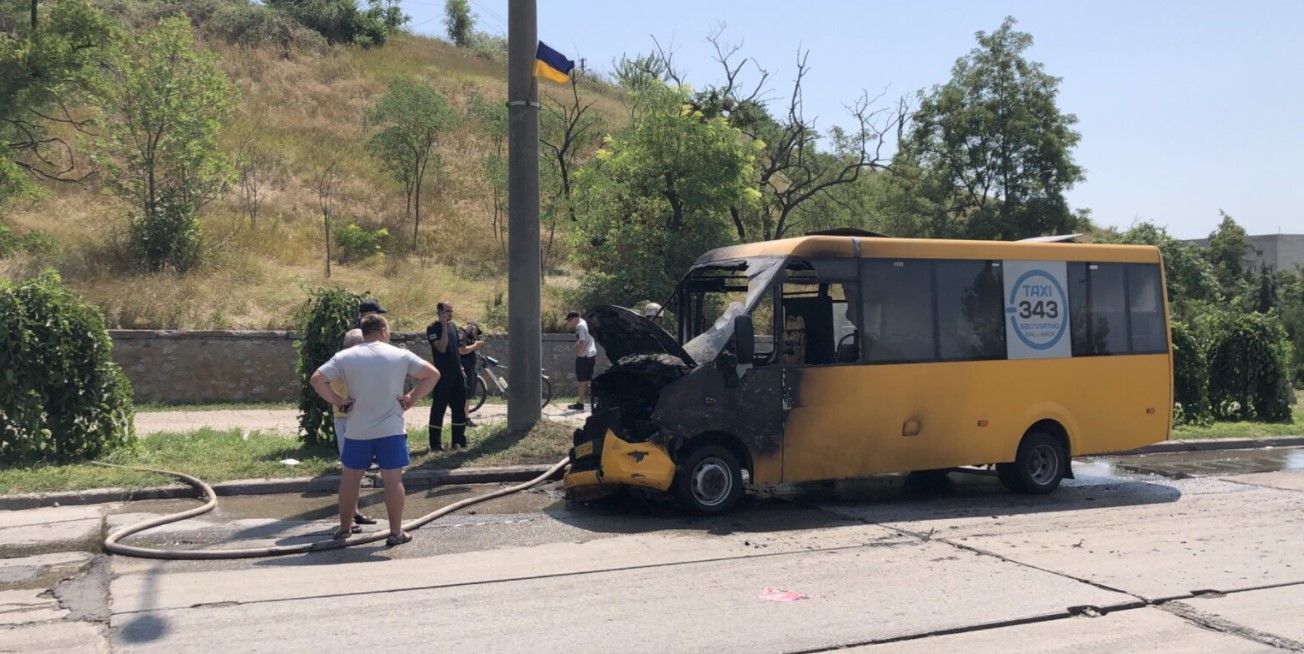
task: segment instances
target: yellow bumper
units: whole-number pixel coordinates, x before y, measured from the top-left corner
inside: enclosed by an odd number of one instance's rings
[[[601,456],[597,470],[586,470],[567,473],[562,484],[567,491],[580,490],[591,490],[594,486],[615,485],[630,485],[663,490],[669,489],[673,481],[676,467],[667,452],[660,446],[650,443],[631,443],[623,441],[609,429],[604,436]],[[592,445],[587,443],[576,447],[577,460],[586,456],[592,456]]]

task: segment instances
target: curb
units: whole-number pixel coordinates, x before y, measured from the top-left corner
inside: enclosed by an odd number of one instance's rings
[[[18,510],[44,507],[92,504],[127,501],[173,499],[197,499],[197,490],[186,484],[174,484],[165,486],[137,489],[110,488],[75,491],[0,496],[0,510]],[[403,481],[406,488],[431,488],[443,485],[514,482],[528,481],[547,471],[551,465],[527,465],[482,467],[459,469],[418,470],[403,474]],[[340,475],[324,475],[316,477],[236,480],[211,484],[218,496],[253,495],[291,493],[336,492],[340,479]],[[364,479],[364,487],[378,488],[383,486],[379,475],[369,474]]]
[[[1127,451],[1115,453],[1115,455],[1142,455],[1163,453],[1214,451],[1240,449],[1260,449],[1264,448],[1304,446],[1304,436],[1286,436],[1280,437],[1179,440],[1170,440]]]
[[[79,505],[127,501],[196,498],[196,490],[187,485],[174,484],[166,486],[137,489],[110,488],[38,494],[0,496],[0,510],[19,510],[50,506]],[[483,467],[458,469],[417,470],[404,474],[403,481],[407,488],[431,488],[443,485],[527,481],[545,472],[550,465],[526,465]],[[1165,441],[1129,451],[1091,456],[1122,456],[1170,453],[1304,446],[1304,436],[1268,438],[1247,438]],[[291,493],[335,492],[341,478],[335,474],[315,477],[237,480],[211,484],[218,496],[253,495]],[[382,485],[378,475],[368,474],[373,489]]]

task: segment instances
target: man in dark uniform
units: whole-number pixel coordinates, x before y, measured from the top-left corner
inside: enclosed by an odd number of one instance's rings
[[[452,410],[452,433],[451,444],[453,448],[466,447],[466,379],[461,364],[461,355],[474,352],[483,347],[483,341],[468,345],[463,345],[459,336],[459,331],[453,321],[453,305],[448,302],[438,302],[437,307],[437,320],[427,327],[426,334],[431,347],[433,363],[440,373],[440,380],[434,389],[428,427],[430,451],[442,450],[442,431],[443,417],[446,410]]]
[[[469,417],[471,403],[475,396],[477,377],[478,351],[483,345],[482,333],[477,323],[472,321],[465,324],[460,335],[461,349],[467,352],[460,357],[466,383],[467,403],[467,427],[473,427],[477,424]]]

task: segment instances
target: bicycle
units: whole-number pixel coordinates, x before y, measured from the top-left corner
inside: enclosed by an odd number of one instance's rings
[[[507,381],[493,369],[501,367],[498,360],[486,355],[477,356],[475,386],[471,396],[471,406],[467,413],[476,412],[485,402],[492,386],[494,395],[501,396],[506,394],[508,386]],[[551,381],[544,373],[541,377],[541,394],[542,406],[546,407],[551,401],[553,392]]]

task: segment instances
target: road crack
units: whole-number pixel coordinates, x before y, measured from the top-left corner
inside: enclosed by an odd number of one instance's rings
[[[1288,638],[1250,628],[1212,614],[1201,611],[1183,602],[1175,601],[1155,605],[1156,608],[1181,618],[1201,628],[1242,638],[1275,648],[1296,652],[1304,652],[1304,643]]]

